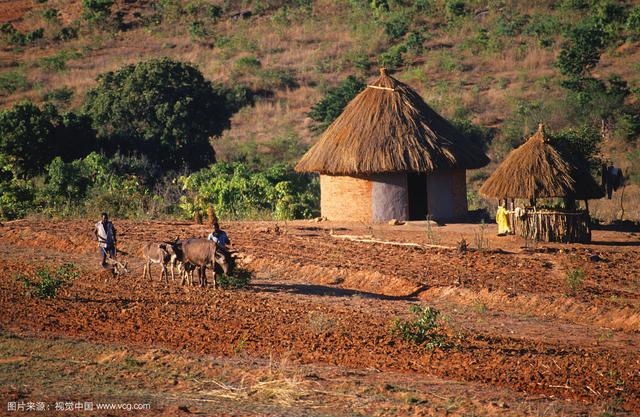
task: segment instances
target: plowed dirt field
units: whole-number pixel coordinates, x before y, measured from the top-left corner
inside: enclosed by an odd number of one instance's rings
[[[595,231],[593,245],[541,245],[526,248],[517,237],[494,238],[492,226],[453,225],[428,229],[422,224],[368,227],[322,222],[263,223],[239,222],[224,225],[244,266],[255,274],[250,287],[222,290],[160,283],[158,266],[153,271],[153,282],[142,278],[142,261],[138,252],[143,242],[191,236],[206,236],[207,228],[187,223],[114,221],[119,231],[120,260],[128,260],[132,273],[118,278],[99,267],[91,221],[26,220],[0,225],[0,320],[3,330],[0,354],[1,405],[35,394],[52,402],[57,398],[96,398],[121,400],[123,395],[112,387],[127,387],[135,378],[138,398],[152,398],[156,414],[200,413],[206,415],[441,415],[631,415],[640,414],[640,235],[631,232]],[[63,388],[71,376],[53,381],[45,357],[56,346],[67,343],[70,348],[55,358],[69,361],[75,348],[83,358],[108,350],[125,351],[119,361],[132,367],[121,370],[121,379],[108,384],[79,382],[75,394]],[[394,318],[410,319],[409,305],[431,305],[441,310],[450,348],[430,350],[396,338],[389,332]],[[31,274],[42,266],[53,267],[72,261],[82,274],[50,300],[30,298],[15,274]],[[261,384],[288,381],[290,389],[294,380],[299,382],[288,398],[256,396]],[[430,245],[425,248],[353,241],[332,235],[369,236],[379,240]],[[486,249],[458,253],[455,243],[464,237],[472,249],[478,232],[487,236]],[[81,371],[93,375],[108,372],[110,364],[88,359]],[[176,373],[174,383],[156,377],[157,367],[166,365]],[[571,289],[566,276],[576,270],[584,271],[583,280]],[[285,362],[287,377],[263,372]],[[253,391],[243,384],[258,373]],[[158,365],[152,353],[172,364]]]

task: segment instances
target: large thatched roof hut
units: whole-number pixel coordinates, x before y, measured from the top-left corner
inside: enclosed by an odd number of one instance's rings
[[[578,210],[573,204],[561,209],[556,208],[548,209],[536,207],[536,201],[540,199],[563,198],[570,204],[576,200],[585,200],[603,197],[604,191],[596,182],[587,168],[563,156],[553,145],[545,134],[544,127],[541,123],[536,133],[517,149],[513,150],[480,188],[480,193],[487,197],[508,200],[523,199],[531,201],[532,206],[517,210],[513,207],[506,212],[508,225],[512,233],[521,235],[528,239],[565,242],[587,242],[591,239],[589,210]]]
[[[449,220],[464,216],[467,211],[466,188],[466,169],[480,168],[490,162],[481,147],[465,138],[450,123],[428,106],[414,90],[389,75],[382,68],[380,77],[352,100],[337,119],[331,124],[318,141],[302,158],[295,169],[304,172],[318,172],[321,176],[321,214],[332,220],[379,222],[394,218],[401,220],[425,219],[428,215],[440,220]]]
[[[532,136],[522,145],[511,152],[480,188],[480,192],[483,196],[501,199],[510,198],[528,199],[533,200],[543,198],[569,198],[577,200],[583,200],[603,197],[603,191],[586,168],[563,157],[550,142],[544,130],[544,126],[540,124],[536,133]]]

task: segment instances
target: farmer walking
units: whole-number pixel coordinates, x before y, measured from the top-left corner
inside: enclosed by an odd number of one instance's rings
[[[96,223],[94,233],[99,244],[100,252],[102,256],[102,262],[101,264],[103,268],[107,266],[106,259],[107,255],[111,258],[116,258],[116,248],[115,246],[117,241],[116,234],[116,230],[112,222],[108,220],[108,215],[106,212],[102,214],[102,220]]]

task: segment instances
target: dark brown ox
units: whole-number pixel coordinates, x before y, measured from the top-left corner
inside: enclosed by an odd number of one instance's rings
[[[225,254],[217,246],[215,242],[201,238],[191,238],[177,241],[171,245],[176,254],[179,261],[186,265],[190,264],[200,268],[200,280],[201,286],[206,286],[206,268],[210,267],[212,271],[213,281],[213,287],[216,288],[217,284],[215,268],[216,263],[220,266],[225,274],[229,273],[230,265]]]
[[[170,262],[171,256],[167,250],[167,244],[151,242],[144,244],[142,250],[145,263],[143,274],[143,280],[147,275],[151,281],[150,267],[152,263],[161,265],[162,269],[160,278],[161,282],[164,278],[164,283],[168,283],[168,277],[166,265]]]

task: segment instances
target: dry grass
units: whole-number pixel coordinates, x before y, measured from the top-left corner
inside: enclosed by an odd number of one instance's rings
[[[197,391],[199,397],[192,400],[201,401],[208,398],[222,398],[237,401],[246,401],[246,400],[263,402],[285,406],[301,405],[312,392],[311,382],[305,380],[298,367],[291,366],[286,358],[276,363],[272,358],[264,368],[241,373],[240,380],[236,383],[226,383],[216,379],[204,380],[193,380],[202,387],[209,387],[209,389],[201,389]]]

